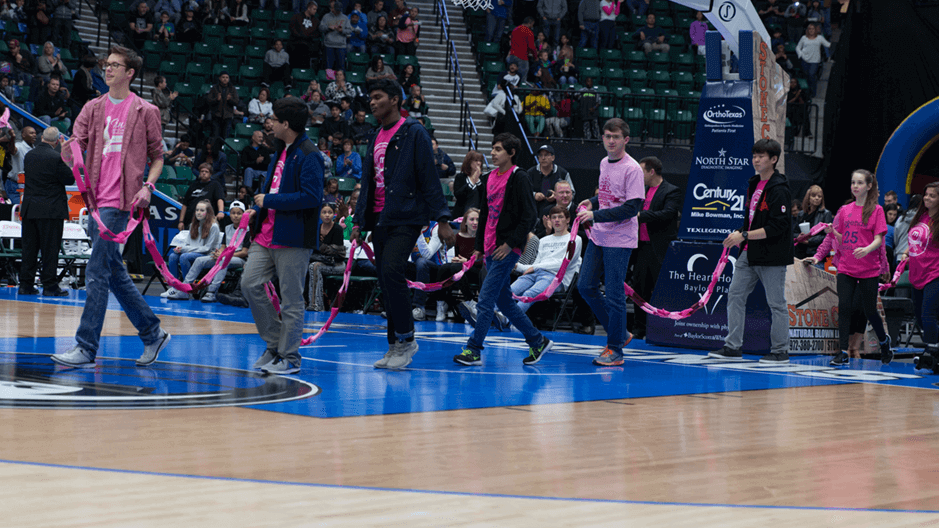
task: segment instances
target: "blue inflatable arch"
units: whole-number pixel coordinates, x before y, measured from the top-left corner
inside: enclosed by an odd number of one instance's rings
[[[877,163],[876,172],[879,187],[884,191],[892,189],[898,192],[898,200],[905,208],[909,203],[909,197],[912,193],[912,186],[915,168],[923,155],[939,138],[939,96],[921,106],[912,113],[898,126],[889,139]]]

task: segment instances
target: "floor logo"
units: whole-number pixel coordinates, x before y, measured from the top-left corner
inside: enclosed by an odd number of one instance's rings
[[[312,397],[321,391],[316,385],[289,377],[267,376],[250,371],[209,366],[159,362],[145,368],[137,368],[131,360],[99,358],[95,369],[70,369],[54,365],[45,354],[18,353],[0,353],[0,408],[94,409],[170,409],[253,405],[284,402]]]

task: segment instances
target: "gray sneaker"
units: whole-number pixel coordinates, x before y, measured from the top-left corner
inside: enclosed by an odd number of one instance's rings
[[[176,289],[173,289],[166,298],[173,300],[189,300],[191,296],[187,293]]]
[[[162,330],[162,335],[158,340],[151,344],[145,346],[144,352],[136,362],[136,366],[146,366],[155,362],[159,354],[167,345],[171,338],[171,335],[167,332]]]
[[[206,292],[201,298],[201,302],[204,303],[213,303],[217,302],[216,293],[212,292]]]
[[[252,368],[255,369],[261,369],[274,361],[278,358],[277,352],[270,349],[266,349],[264,353],[254,364]]]
[[[382,358],[375,362],[373,366],[376,368],[387,368],[387,365],[390,359],[395,353],[400,343],[396,342],[389,345],[389,349]]]
[[[493,324],[498,330],[503,331],[508,331],[511,329],[511,325],[507,317],[497,310],[494,310]]]
[[[466,323],[472,327],[475,327],[476,319],[476,301],[463,301],[458,306],[458,310],[460,314],[464,319]]]
[[[426,313],[423,307],[416,307],[412,309],[412,317],[414,321],[424,321],[426,317]]]
[[[267,365],[261,368],[262,371],[268,374],[282,375],[299,373],[301,369],[299,365],[295,365],[282,358],[278,357],[278,359]]]
[[[402,369],[412,362],[413,355],[418,351],[418,346],[417,342],[412,340],[408,342],[399,343],[386,364],[384,368],[391,369]]]
[[[52,361],[61,365],[74,368],[91,368],[95,367],[95,360],[92,354],[88,352],[79,346],[75,346],[74,348],[66,352],[59,353],[51,356]]]

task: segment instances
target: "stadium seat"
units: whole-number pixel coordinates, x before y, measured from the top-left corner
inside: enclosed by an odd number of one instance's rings
[[[249,85],[260,81],[262,74],[262,69],[249,65],[244,65],[239,69],[238,74],[239,79],[238,82],[242,85]]]
[[[167,60],[184,62],[190,59],[192,55],[192,48],[189,43],[177,42],[168,42],[166,49],[166,54]]]
[[[604,49],[599,52],[600,63],[604,68],[613,67],[620,67],[622,60],[622,52],[617,49]]]
[[[236,123],[234,127],[234,137],[239,138],[250,138],[254,131],[261,130],[261,126],[257,124],[253,123]]]
[[[643,112],[643,114],[648,115],[654,107],[655,102],[656,90],[649,88],[642,88],[638,90],[634,90],[636,104]]]
[[[678,91],[673,89],[665,89],[663,90],[657,90],[657,97],[654,106],[657,108],[664,108],[670,117],[672,115],[680,108],[680,102],[678,98]]]
[[[248,30],[249,39],[252,45],[260,46],[266,50],[270,41],[272,34],[269,27],[257,26]]]
[[[665,128],[666,122],[666,111],[662,109],[653,109],[650,114],[646,114],[649,122],[647,125],[647,129],[650,137],[663,139],[666,138],[666,132]]]
[[[686,110],[678,110],[673,117],[674,127],[674,136],[676,140],[687,141],[691,140],[695,129],[696,117],[692,115],[690,111]]]
[[[638,92],[639,89],[648,87],[648,72],[642,69],[633,69],[626,72],[626,76],[630,88],[634,94]]]
[[[212,46],[203,42],[193,44],[193,54],[194,60],[205,62],[208,62],[212,60],[217,56],[216,49]]]
[[[643,111],[639,108],[631,107],[626,109],[625,119],[630,129],[630,137],[641,137],[643,130]]]
[[[694,77],[690,72],[684,71],[672,72],[672,86],[680,92],[690,91],[694,85]]]
[[[575,48],[575,56],[576,62],[581,69],[587,66],[592,66],[596,67],[599,63],[599,61],[597,49],[593,48],[588,48]]]
[[[649,68],[653,70],[668,71],[670,66],[670,59],[668,53],[662,52],[654,52],[649,54]]]
[[[673,72],[678,71],[689,72],[689,73],[693,72],[695,67],[694,62],[694,55],[690,53],[679,53],[672,61],[672,66],[671,68]]]
[[[651,77],[651,87],[657,90],[667,89],[671,87],[671,76],[668,71],[661,71],[657,70],[652,72]]]

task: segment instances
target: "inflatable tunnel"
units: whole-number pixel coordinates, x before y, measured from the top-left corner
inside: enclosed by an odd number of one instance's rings
[[[935,98],[919,107],[902,122],[893,133],[885,146],[877,164],[876,173],[880,189],[884,192],[891,189],[897,192],[899,202],[906,208],[909,204],[909,198],[914,192],[914,171],[920,159],[939,138],[939,98]]]

